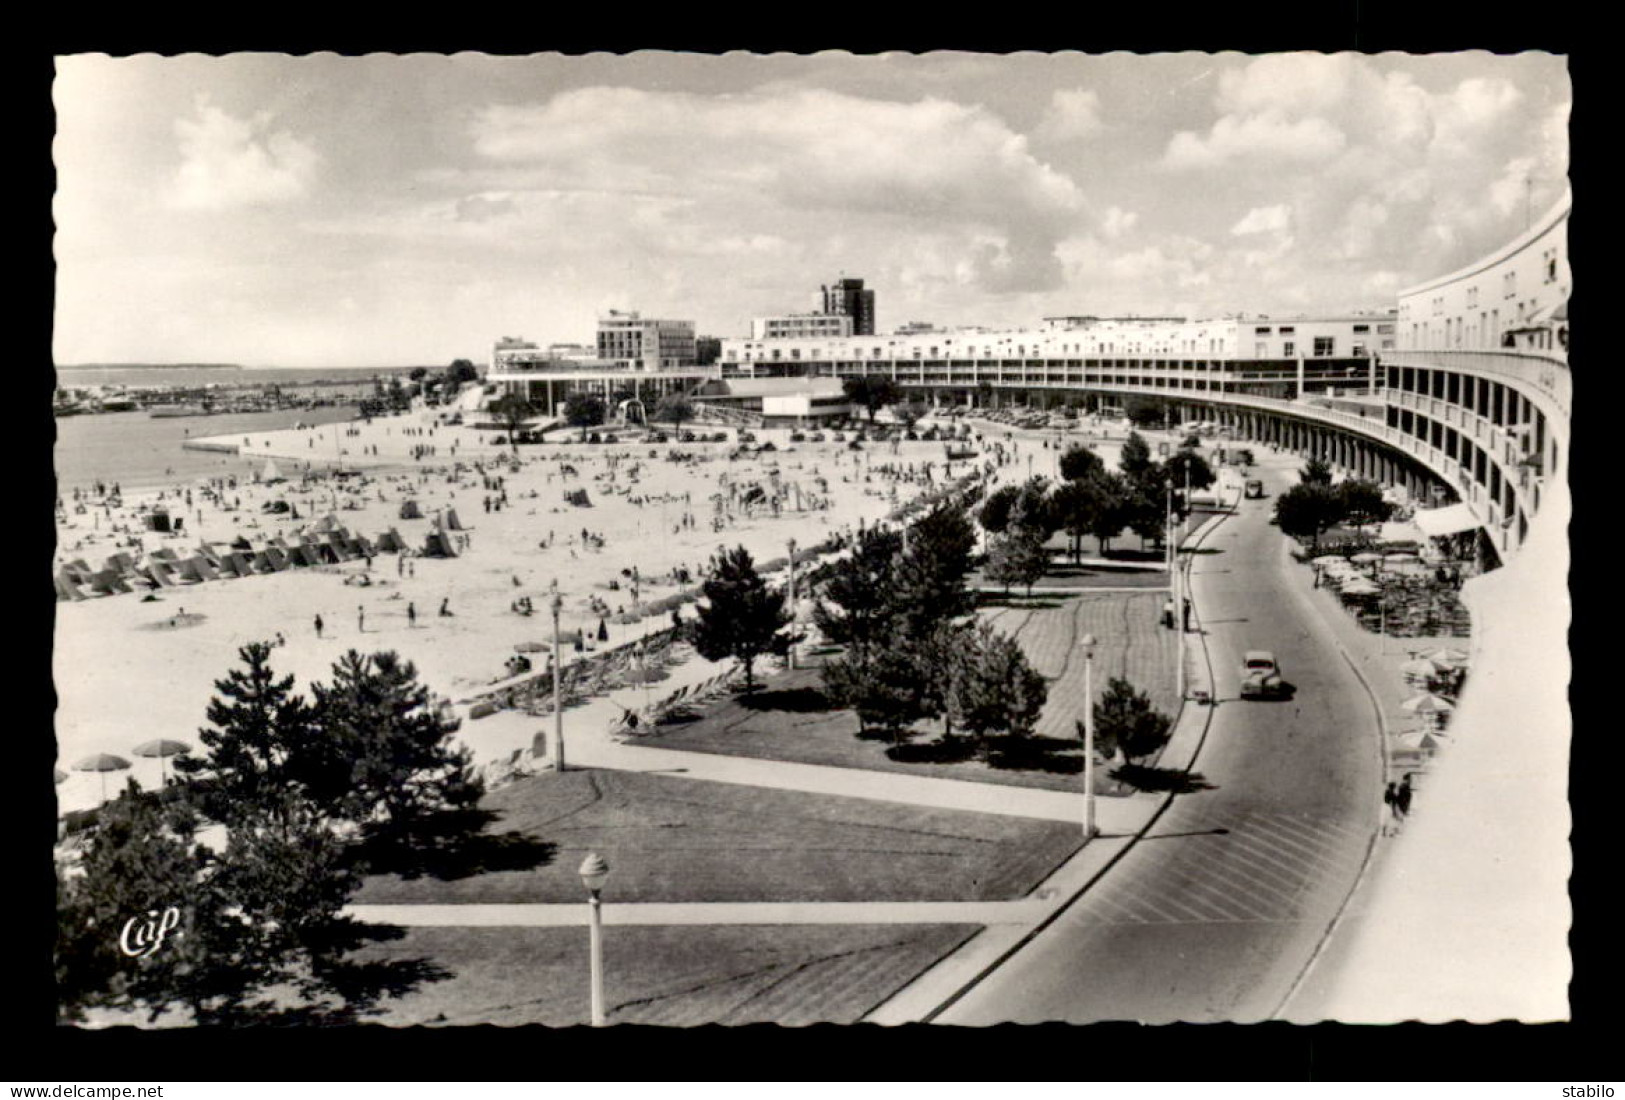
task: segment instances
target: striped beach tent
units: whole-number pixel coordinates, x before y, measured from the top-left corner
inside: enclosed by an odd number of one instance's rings
[[[379,552],[398,552],[406,548],[399,534],[394,528],[390,528],[378,537],[376,541],[376,547]]]
[[[55,579],[55,590],[58,600],[81,601],[87,597],[65,571],[59,571]]]

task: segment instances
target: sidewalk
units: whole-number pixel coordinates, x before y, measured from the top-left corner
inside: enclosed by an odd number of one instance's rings
[[[1027,926],[1041,914],[1042,904],[1034,898],[1000,902],[770,902],[614,903],[601,906],[603,924],[626,926],[856,924],[970,924]],[[581,927],[589,920],[585,903],[555,904],[368,904],[345,907],[344,913],[362,921],[414,927]]]

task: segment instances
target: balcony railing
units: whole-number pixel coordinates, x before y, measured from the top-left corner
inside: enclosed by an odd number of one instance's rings
[[[1530,351],[1439,349],[1395,349],[1382,355],[1382,366],[1412,367],[1463,370],[1507,380],[1532,387],[1548,398],[1564,418],[1572,415],[1572,375],[1566,357],[1556,354],[1544,354]]]

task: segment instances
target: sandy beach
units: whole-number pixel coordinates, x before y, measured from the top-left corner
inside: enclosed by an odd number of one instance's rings
[[[416,664],[422,681],[440,695],[459,701],[507,675],[505,664],[520,643],[552,643],[547,591],[555,579],[564,600],[562,628],[595,633],[604,618],[610,647],[671,623],[668,611],[631,621],[631,570],[638,570],[640,605],[699,584],[711,553],[741,543],[761,562],[785,557],[790,538],[804,548],[882,518],[945,480],[945,448],[938,442],[871,444],[856,452],[837,442],[790,443],[788,430],[757,432],[778,450],[729,459],[737,443],[585,445],[572,441],[521,447],[518,458],[490,432],[434,424],[433,413],[414,414],[233,438],[243,454],[272,461],[287,481],[274,484],[238,483],[207,492],[205,483],[125,494],[115,507],[94,496],[64,497],[54,569],[78,559],[97,569],[116,551],[139,557],[165,547],[186,558],[203,542],[223,545],[243,536],[256,547],[279,535],[290,540],[330,514],[351,533],[373,539],[393,528],[417,552],[446,509],[454,510],[464,530],[447,532],[464,547],[453,558],[393,554],[266,574],[162,588],[147,602],[144,590],[59,604],[54,652],[59,767],[69,775],[57,788],[62,812],[88,808],[103,800],[103,776],[71,768],[89,753],[109,752],[131,761],[132,770],[105,775],[108,797],[131,775],[147,787],[158,785],[164,764],[132,755],[133,747],[157,736],[197,742],[215,680],[238,662],[237,649],[250,641],[285,639],[272,662],[304,689],[348,649],[394,649]],[[508,740],[486,745],[474,721],[459,733],[480,763],[512,751]],[[180,534],[144,530],[141,512],[159,503],[185,522]],[[583,489],[591,507],[572,506],[564,496]],[[407,500],[417,501],[423,518],[400,518]],[[525,596],[536,610],[528,617],[513,608]],[[961,477],[976,467],[960,460],[950,473]],[[328,474],[339,464],[355,473],[340,480]],[[264,511],[273,501],[287,501],[288,513]],[[1016,462],[997,473],[1026,473]]]

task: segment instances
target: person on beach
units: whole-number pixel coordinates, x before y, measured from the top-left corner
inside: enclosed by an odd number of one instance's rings
[[[409,622],[409,628],[415,628],[415,622],[416,618],[415,607],[413,603],[409,602],[407,610],[407,615]]]
[[[1383,835],[1392,835],[1397,829],[1397,825],[1401,815],[1398,806],[1398,785],[1393,782],[1388,782],[1384,794],[1384,801],[1389,810],[1391,821],[1384,824]]]
[[[322,636],[324,625],[321,615],[318,613],[314,619],[315,634],[319,640]]]
[[[365,616],[364,607],[358,605],[358,633],[365,633],[364,622],[365,624]]]
[[[1406,773],[1395,794],[1395,806],[1398,817],[1402,820],[1407,817],[1412,798],[1411,773]]]
[[[451,617],[452,615],[449,609],[449,597],[443,599],[438,612],[439,616],[444,617]]]

